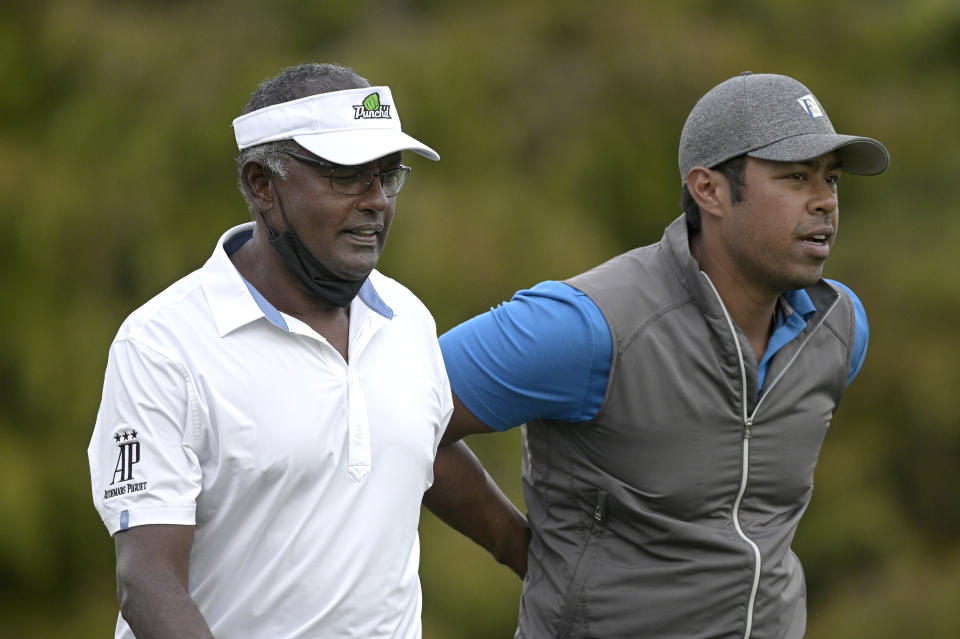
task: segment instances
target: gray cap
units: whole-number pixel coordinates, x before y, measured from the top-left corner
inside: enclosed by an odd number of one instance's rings
[[[794,79],[781,75],[744,73],[715,86],[699,100],[690,113],[682,130],[679,148],[679,165],[682,183],[692,168],[699,166],[712,168],[729,159],[744,154],[758,159],[787,162],[805,161],[837,150],[843,172],[865,175],[880,174],[889,165],[889,155],[882,143],[870,138],[837,134],[824,110],[810,90]]]

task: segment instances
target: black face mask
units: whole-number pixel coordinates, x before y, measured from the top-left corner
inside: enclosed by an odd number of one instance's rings
[[[366,281],[367,277],[357,280],[346,280],[330,272],[305,246],[289,223],[279,193],[270,185],[276,197],[284,224],[284,231],[278,235],[268,225],[262,211],[260,213],[268,232],[268,241],[287,267],[313,295],[336,307],[347,307]]]

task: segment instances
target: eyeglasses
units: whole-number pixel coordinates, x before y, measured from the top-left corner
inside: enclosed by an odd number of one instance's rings
[[[404,165],[378,173],[368,168],[359,170],[355,167],[333,164],[285,150],[284,153],[305,164],[329,169],[330,188],[341,195],[355,196],[365,193],[372,183],[375,177],[379,177],[384,194],[388,197],[396,196],[404,186],[412,168]]]

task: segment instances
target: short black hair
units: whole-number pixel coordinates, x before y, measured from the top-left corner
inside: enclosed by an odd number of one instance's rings
[[[285,68],[278,74],[261,82],[251,96],[241,114],[246,114],[266,107],[318,94],[349,89],[369,87],[370,83],[351,68],[329,63],[306,63]],[[256,208],[242,181],[242,169],[247,162],[255,161],[281,179],[285,179],[287,158],[283,151],[304,151],[294,140],[278,140],[257,145],[241,150],[236,160],[238,186],[252,215],[256,215]]]
[[[246,114],[259,109],[313,95],[329,92],[349,89],[369,87],[370,83],[351,68],[329,63],[307,63],[284,68],[278,75],[260,82],[241,114]]]
[[[744,174],[747,155],[736,156],[711,168],[725,176],[731,187],[731,199],[733,203],[741,202],[745,185],[745,179]],[[700,232],[702,225],[700,209],[684,183],[681,189],[681,208],[685,214],[689,235],[693,236]]]

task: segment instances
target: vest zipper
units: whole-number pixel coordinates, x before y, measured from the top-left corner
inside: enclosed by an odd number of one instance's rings
[[[738,535],[752,548],[755,558],[755,567],[753,583],[749,599],[744,639],[749,639],[752,629],[754,607],[759,586],[761,563],[761,556],[758,545],[744,533],[739,521],[739,510],[746,489],[749,470],[749,452],[753,423],[761,404],[773,388],[785,374],[814,333],[816,332],[839,301],[839,296],[823,314],[816,326],[811,329],[792,357],[760,397],[752,413],[747,415],[747,388],[745,367],[741,345],[737,338],[735,326],[717,290],[708,276],[701,271],[720,304],[722,310],[735,343],[741,375],[742,401],[742,411],[744,426],[742,450],[743,459],[742,464],[740,488],[734,504],[733,515],[733,522]]]
[[[737,534],[753,551],[755,563],[753,579],[747,607],[747,615],[743,637],[749,639],[752,630],[754,607],[758,590],[761,566],[761,555],[758,545],[746,535],[741,526],[739,519],[740,506],[746,490],[749,472],[749,459],[750,441],[752,434],[753,416],[748,416],[747,409],[748,404],[746,372],[742,349],[736,333],[736,328],[718,292],[709,277],[701,271],[718,301],[720,305],[734,341],[736,348],[741,376],[742,402],[742,418],[744,426],[742,445],[742,454],[741,477],[739,488],[733,507],[732,518]]]
[[[740,487],[734,505],[732,518],[737,533],[750,547],[754,553],[755,567],[748,605],[744,639],[749,639],[752,629],[754,606],[759,587],[761,564],[761,555],[758,545],[746,535],[741,526],[739,518],[739,510],[746,490],[749,471],[749,459],[750,441],[752,434],[752,418],[746,418],[742,445],[742,462]]]

